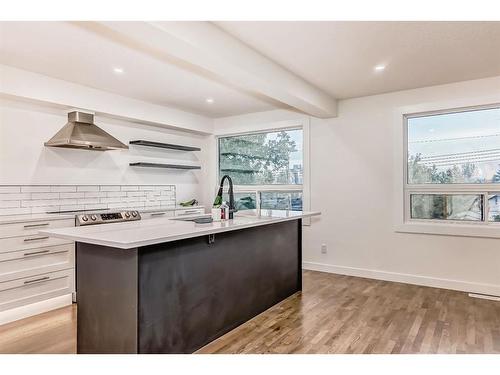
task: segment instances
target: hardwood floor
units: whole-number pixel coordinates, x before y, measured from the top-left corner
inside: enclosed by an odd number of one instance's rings
[[[66,307],[4,325],[0,325],[0,353],[6,353],[33,354],[37,353],[44,354],[59,353],[57,354],[76,353],[76,304]]]
[[[308,271],[304,271],[304,288],[302,293],[298,293],[202,348],[197,353],[500,353],[500,302],[470,298],[466,293],[447,290]],[[74,353],[76,348],[76,310],[74,306],[57,310],[0,327],[0,353]]]

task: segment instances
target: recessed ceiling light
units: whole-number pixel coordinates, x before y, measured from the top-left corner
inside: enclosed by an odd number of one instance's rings
[[[214,103],[214,99],[212,98],[208,98],[207,97],[206,102],[210,104]]]
[[[112,69],[114,70],[113,71],[117,74],[122,74],[124,72],[123,68],[116,67]]]
[[[384,65],[378,65],[374,67],[374,70],[378,72],[382,71],[386,68],[385,67]]]

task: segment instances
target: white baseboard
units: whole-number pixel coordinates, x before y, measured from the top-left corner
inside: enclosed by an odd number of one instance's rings
[[[1,325],[18,320],[66,306],[71,305],[72,303],[72,294],[68,294],[56,297],[46,300],[23,306],[0,312],[0,325]]]
[[[500,285],[490,284],[486,284],[455,280],[408,274],[369,269],[342,266],[313,262],[302,262],[303,269],[353,276],[389,281],[440,288],[475,293],[485,294],[495,296],[500,296]]]

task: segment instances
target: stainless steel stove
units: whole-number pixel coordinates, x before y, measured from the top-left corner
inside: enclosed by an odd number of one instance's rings
[[[141,216],[139,212],[135,210],[127,210],[129,211],[111,212],[108,211],[104,212],[99,212],[81,213],[76,215],[76,225],[78,226],[93,225],[110,223],[123,222],[134,221],[141,220]]]

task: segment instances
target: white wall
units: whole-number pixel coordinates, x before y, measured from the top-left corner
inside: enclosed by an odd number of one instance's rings
[[[207,174],[208,145],[209,138],[205,136],[123,121],[96,117],[96,123],[105,130],[126,144],[131,140],[142,139],[201,147],[202,152],[184,152],[131,146],[130,150],[98,152],[82,150],[51,148],[44,147],[43,143],[53,136],[67,121],[66,112],[61,109],[4,99],[0,101],[0,184],[175,184],[177,188],[177,200],[180,201],[195,197],[201,200],[205,193],[204,184]],[[173,170],[129,167],[129,161],[151,161],[156,162],[201,165],[202,171],[177,171]]]
[[[394,115],[401,107],[420,106],[426,103],[435,106],[442,102],[466,103],[471,98],[488,100],[500,93],[500,77],[492,78],[340,101],[338,118],[324,120],[311,118],[310,132],[311,196],[311,209],[323,211],[321,217],[313,220],[312,225],[304,229],[303,261],[306,268],[341,273],[500,295],[500,240],[494,239],[396,233],[393,228],[394,190],[395,169],[393,161],[395,141],[393,137],[395,126],[401,126],[394,119]],[[215,122],[215,133],[222,133],[228,128],[233,132],[239,123],[243,132],[251,122],[275,122],[281,119],[287,120],[300,115],[281,111],[274,111],[255,115],[220,119]],[[321,254],[321,243],[328,245],[328,254]]]

